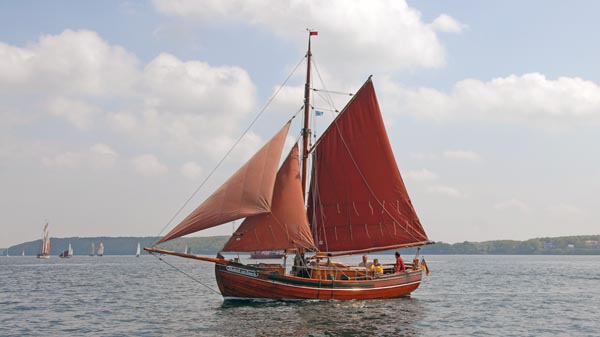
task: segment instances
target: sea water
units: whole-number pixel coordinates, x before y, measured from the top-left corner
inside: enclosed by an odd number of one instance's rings
[[[0,257],[0,336],[261,336],[600,336],[600,256],[455,256],[433,255],[425,257],[432,273],[410,297],[387,300],[343,301],[225,301],[216,291],[213,264],[174,257],[164,258],[178,270],[151,256],[145,255],[139,258],[131,256],[75,257],[68,259],[51,258],[45,261],[34,257]],[[382,263],[393,263],[393,255],[378,255]],[[359,263],[360,256],[344,257],[345,262]]]

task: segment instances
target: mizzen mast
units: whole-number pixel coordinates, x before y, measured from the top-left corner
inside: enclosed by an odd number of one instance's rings
[[[311,36],[319,35],[317,31],[312,31],[308,29],[309,35],[307,57],[307,70],[305,87],[304,98],[304,123],[302,131],[303,142],[302,157],[302,164],[301,181],[303,198],[306,198],[307,169],[309,151],[308,144],[311,132],[309,127],[310,123],[310,93],[311,71],[311,59],[312,55],[311,50]]]

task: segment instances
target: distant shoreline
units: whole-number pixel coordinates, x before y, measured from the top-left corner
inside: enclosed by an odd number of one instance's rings
[[[466,242],[450,244],[442,242],[421,247],[421,254],[434,255],[600,255],[600,235],[582,235],[578,236],[550,237],[530,239],[525,241],[509,240],[498,240],[478,242]],[[70,242],[76,255],[89,255],[92,242],[96,248],[101,241],[105,247],[104,255],[134,255],[138,242],[142,247],[149,246],[158,241],[159,237],[71,237],[69,238],[51,238],[51,256],[57,255],[64,250]],[[221,249],[230,236],[215,236],[211,237],[198,237],[182,238],[170,241],[161,245],[162,248],[183,252],[187,246],[193,254],[217,254]],[[26,256],[35,256],[38,252],[42,240],[35,240],[8,247],[9,256],[20,256],[24,251]],[[416,248],[401,249],[403,253],[410,254],[416,252]],[[7,248],[0,248],[0,255],[5,257]],[[386,254],[391,252],[379,252],[379,254]]]

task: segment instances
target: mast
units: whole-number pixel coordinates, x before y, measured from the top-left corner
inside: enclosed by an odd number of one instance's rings
[[[308,153],[309,155],[308,143],[310,136],[311,132],[309,128],[310,116],[310,90],[311,68],[311,59],[312,55],[311,50],[311,36],[319,34],[315,31],[308,30],[309,34],[308,44],[307,59],[307,70],[305,87],[304,100],[304,125],[302,131],[303,142],[302,163],[301,182],[302,188],[303,198],[306,198],[307,169]]]

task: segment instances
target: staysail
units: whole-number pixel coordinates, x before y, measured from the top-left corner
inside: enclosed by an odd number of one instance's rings
[[[286,136],[291,122],[289,122],[231,177],[188,216],[156,244],[238,219],[268,212],[271,210],[273,191],[278,166]]]
[[[293,147],[277,174],[274,188],[271,212],[248,217],[244,221],[226,244],[222,251],[247,251],[270,250],[281,250],[291,248],[315,248],[312,238],[305,210],[300,179],[298,144]]]
[[[412,205],[396,163],[381,114],[372,81],[369,79],[322,135],[315,146],[307,212],[312,225],[313,238],[319,250],[327,252],[389,249],[415,243],[426,242],[428,239]]]

